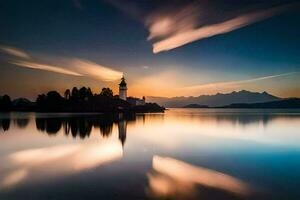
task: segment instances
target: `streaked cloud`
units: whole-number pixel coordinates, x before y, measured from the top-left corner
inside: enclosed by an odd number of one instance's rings
[[[251,79],[235,81],[222,82],[218,82],[206,84],[191,86],[180,88],[180,90],[194,90],[205,89],[222,88],[238,86],[242,84],[252,83],[255,82],[271,79],[288,76],[300,73],[300,72],[288,72],[290,73],[286,73],[274,75],[260,77]]]
[[[0,50],[3,52],[13,56],[26,59],[30,59],[32,57],[29,54],[24,51],[13,47],[5,46],[0,46]]]
[[[90,61],[79,59],[72,59],[70,62],[70,66],[73,66],[75,71],[76,71],[85,76],[89,76],[99,80],[106,81],[114,81],[119,79],[122,77],[123,73],[121,72],[108,67],[106,67]]]
[[[153,53],[157,53],[177,48],[195,41],[214,36],[227,33],[254,23],[271,17],[275,15],[295,7],[299,7],[299,3],[283,3],[278,4],[274,1],[260,3],[254,2],[250,4],[241,5],[237,6],[233,4],[225,7],[217,1],[202,1],[198,0],[192,1],[159,1],[153,9],[145,9],[143,3],[139,2],[124,0],[105,0],[110,3],[110,4],[138,21],[141,21],[149,31],[148,40],[153,41]]]
[[[21,61],[14,61],[10,63],[21,67],[31,68],[34,69],[38,69],[52,72],[64,74],[68,75],[79,76],[83,76],[83,75],[76,72],[74,72],[70,70],[65,69],[61,67],[50,65],[38,63],[33,62]]]
[[[202,24],[199,18],[199,14],[202,10],[198,7],[198,13],[195,11],[197,7],[187,7],[181,10],[174,15],[165,15],[165,13],[157,13],[153,16],[150,16],[146,21],[146,25],[148,28],[150,33],[148,39],[159,39],[153,43],[153,53],[158,53],[163,51],[167,51],[187,44],[192,42],[217,35],[227,33],[254,23],[270,17],[275,15],[288,9],[290,5],[287,6],[285,5],[257,11],[239,15],[235,17],[217,23],[209,24]]]
[[[76,58],[60,58],[62,57],[57,58],[53,57],[49,60],[56,64],[48,64],[48,62],[42,61],[37,61],[24,51],[22,50],[16,49],[12,47],[1,47],[0,45],[0,49],[5,52],[18,57],[18,59],[9,59],[8,62],[17,66],[21,67],[41,70],[68,75],[77,76],[82,76],[94,78],[94,79],[104,81],[112,81],[117,80],[121,78],[123,74],[123,72],[92,62],[87,60]],[[44,59],[39,59],[42,60]]]

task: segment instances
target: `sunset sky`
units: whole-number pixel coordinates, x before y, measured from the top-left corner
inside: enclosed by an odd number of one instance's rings
[[[37,94],[57,89],[61,93],[68,88],[86,86],[98,93],[102,87],[111,87],[116,94],[119,80],[124,73],[128,85],[128,94],[132,96],[198,96],[204,94],[226,93],[236,90],[266,91],[281,97],[300,97],[300,2],[293,0],[192,0],[47,0],[43,1],[33,0],[22,1],[14,0],[2,0],[0,4],[0,95],[7,94],[14,98],[23,96],[34,100]]]

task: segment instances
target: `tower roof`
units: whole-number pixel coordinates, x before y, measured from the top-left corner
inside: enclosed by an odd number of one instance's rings
[[[126,87],[127,85],[125,81],[124,75],[121,79],[121,81],[119,85],[120,86]]]

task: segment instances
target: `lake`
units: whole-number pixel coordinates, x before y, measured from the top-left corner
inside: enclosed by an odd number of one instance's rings
[[[33,200],[98,199],[205,199],[217,200],[242,199],[300,199],[300,110],[186,109],[169,109],[165,113],[155,114],[146,114],[126,115],[31,113],[0,113],[0,199],[6,200],[27,199]]]

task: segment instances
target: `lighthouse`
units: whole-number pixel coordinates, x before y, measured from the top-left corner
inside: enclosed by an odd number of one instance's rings
[[[127,84],[126,84],[124,76],[123,76],[119,85],[119,98],[126,101],[127,99]]]

